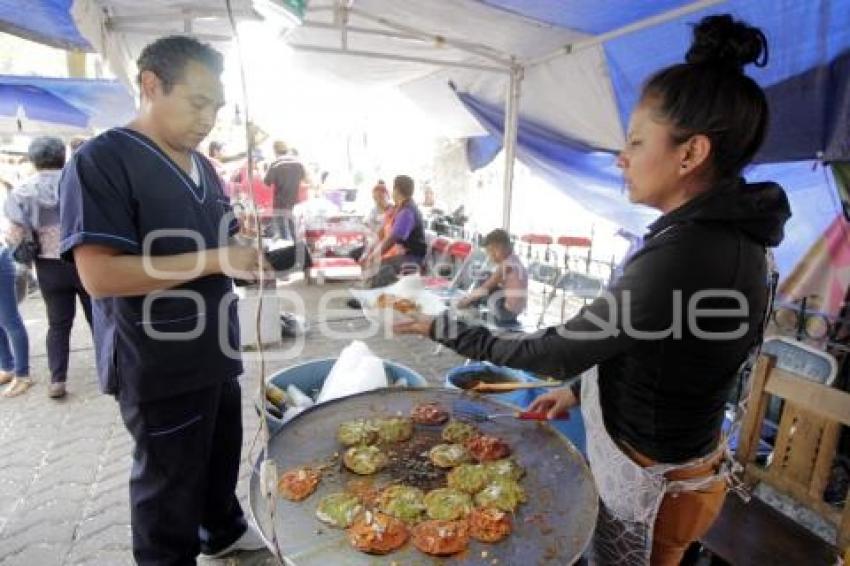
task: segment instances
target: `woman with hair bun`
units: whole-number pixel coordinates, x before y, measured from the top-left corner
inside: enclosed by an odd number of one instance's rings
[[[541,396],[529,409],[556,416],[580,403],[586,427],[588,458],[602,501],[592,550],[596,564],[678,564],[688,546],[708,531],[723,505],[730,466],[721,427],[726,403],[743,363],[758,351],[771,294],[772,273],[768,265],[768,248],[779,245],[790,210],[784,191],[774,183],[749,184],[740,176],[762,144],[768,122],[768,107],[764,91],[743,72],[746,65],[767,63],[767,43],[761,31],[725,14],[704,18],[694,29],[693,43],[684,62],[664,69],[649,78],[630,120],[626,146],[618,157],[631,201],[657,208],[663,215],[650,226],[642,248],[627,261],[623,274],[603,295],[563,325],[516,338],[492,335],[486,328],[469,326],[446,314],[436,318],[420,317],[396,326],[397,332],[426,335],[467,357],[566,379],[582,376],[573,386]]]

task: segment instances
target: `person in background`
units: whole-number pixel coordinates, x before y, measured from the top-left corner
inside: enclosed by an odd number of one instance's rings
[[[393,200],[395,204],[391,213],[392,217],[390,226],[381,239],[360,261],[367,275],[365,283],[368,288],[382,287],[392,283],[407,269],[418,272],[427,252],[427,243],[425,238],[424,223],[420,212],[413,200],[414,182],[412,178],[406,175],[399,175],[393,181]]]
[[[216,168],[216,169],[223,168],[223,161],[224,157],[223,150],[223,144],[215,140],[209,141],[208,147],[207,156],[210,161]]]
[[[379,180],[372,190],[372,198],[375,205],[370,211],[366,219],[366,224],[372,234],[377,236],[379,240],[383,237],[380,232],[384,225],[387,212],[394,206],[390,199],[389,192],[383,180]]]
[[[209,142],[207,149],[207,156],[209,160],[222,180],[227,195],[230,196],[232,187],[227,178],[230,168],[229,164],[239,160],[245,158],[246,152],[242,151],[231,155],[225,155],[224,150],[224,144],[216,139]]]
[[[39,245],[39,250],[35,265],[39,287],[47,309],[48,327],[46,345],[51,382],[48,388],[48,396],[57,399],[65,396],[70,347],[71,332],[76,313],[77,297],[82,307],[86,320],[91,328],[92,318],[90,297],[83,287],[75,266],[61,260],[59,255],[60,239],[59,181],[65,162],[65,146],[61,139],[53,137],[41,137],[33,140],[29,147],[29,158],[37,173],[14,189],[4,207],[9,223],[6,240],[16,246],[26,239],[35,238]]]
[[[223,146],[222,142],[214,140],[209,142],[208,147],[207,156],[213,163],[217,162],[221,163],[224,157],[223,150]]]
[[[426,183],[423,194],[422,204],[422,208],[428,210],[436,208],[436,193],[432,186]]]
[[[229,197],[232,189],[227,179],[227,171],[224,164],[223,145],[221,142],[213,140],[209,142],[207,154],[209,161],[222,181],[222,184],[225,190],[225,194]]]
[[[498,326],[515,326],[519,315],[526,309],[528,297],[528,274],[519,257],[515,254],[509,234],[505,230],[497,229],[487,234],[482,243],[494,268],[493,272],[481,285],[459,300],[457,304],[458,308],[465,308],[486,301],[492,322]]]
[[[265,184],[273,187],[273,203],[274,211],[273,228],[276,238],[295,240],[295,228],[293,218],[293,208],[298,202],[300,185],[307,180],[306,169],[294,153],[290,151],[285,141],[278,140],[273,143],[275,159],[269,167],[264,180]]]
[[[221,165],[242,159],[246,156],[246,152],[243,151],[232,155],[225,155],[224,150],[224,145],[221,141],[213,140],[209,142],[207,149],[207,156],[214,165],[218,164]]]
[[[29,363],[29,341],[26,329],[19,312],[16,294],[16,279],[17,275],[16,264],[12,256],[13,248],[0,238],[0,385],[6,386],[0,394],[4,397],[14,397],[25,393],[32,385]]]
[[[379,180],[372,191],[372,197],[375,205],[371,210],[366,219],[366,225],[370,233],[364,244],[355,248],[348,254],[350,258],[359,262],[367,255],[371,248],[370,245],[381,242],[391,228],[394,208],[389,198],[389,193],[383,180]]]
[[[235,492],[242,448],[242,396],[238,378],[243,372],[232,277],[255,282],[260,271],[269,271],[259,251],[230,242],[238,228],[213,166],[196,148],[211,131],[223,102],[223,57],[219,52],[189,36],[168,36],[145,46],[137,62],[141,99],[138,114],[127,127],[110,129],[84,144],[66,167],[60,182],[62,257],[76,262],[82,281],[93,298],[95,344],[99,379],[104,392],[116,396],[122,419],[134,442],[130,489],[133,556],[141,566],[195,565],[198,553],[218,558],[235,551],[265,548],[259,534],[247,522]],[[175,229],[196,237],[173,236]]]
[[[274,218],[274,188],[263,182],[263,162],[259,152],[255,152],[254,159],[252,159],[253,175],[248,176],[248,162],[247,158],[242,166],[231,177],[229,196],[235,200],[255,207],[260,217],[263,226],[267,226]]]

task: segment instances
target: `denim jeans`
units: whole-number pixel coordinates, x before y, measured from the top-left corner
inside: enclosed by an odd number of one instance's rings
[[[29,376],[29,345],[27,333],[18,309],[15,291],[15,265],[10,251],[7,247],[0,245],[0,370],[7,371],[14,371],[15,375],[20,377]]]

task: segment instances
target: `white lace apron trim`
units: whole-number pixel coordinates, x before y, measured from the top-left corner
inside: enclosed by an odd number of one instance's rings
[[[582,376],[581,407],[587,433],[587,452],[591,470],[601,499],[600,513],[592,547],[592,562],[596,564],[649,565],[652,546],[653,527],[663,498],[668,492],[697,491],[727,477],[726,466],[718,473],[688,480],[672,481],[664,477],[667,472],[685,470],[702,465],[707,461],[716,458],[720,451],[725,451],[725,443],[716,451],[704,457],[681,464],[661,464],[645,468],[636,463],[623,452],[605,429],[600,406],[597,368],[592,368]]]

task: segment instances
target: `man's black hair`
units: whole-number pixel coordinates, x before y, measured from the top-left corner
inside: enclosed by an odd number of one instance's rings
[[[139,74],[137,79],[141,85],[141,76],[144,71],[152,71],[162,82],[164,94],[168,94],[176,83],[182,79],[185,68],[189,61],[194,61],[204,65],[218,76],[223,72],[223,57],[219,52],[208,45],[188,36],[176,35],[158,39],[144,48],[137,62]]]
[[[482,246],[486,247],[490,245],[497,245],[510,252],[513,252],[513,245],[509,235],[504,229],[495,229],[486,235],[482,243]]]
[[[410,176],[404,175],[399,175],[394,178],[393,187],[398,190],[406,198],[412,198],[414,191],[414,180]]]

